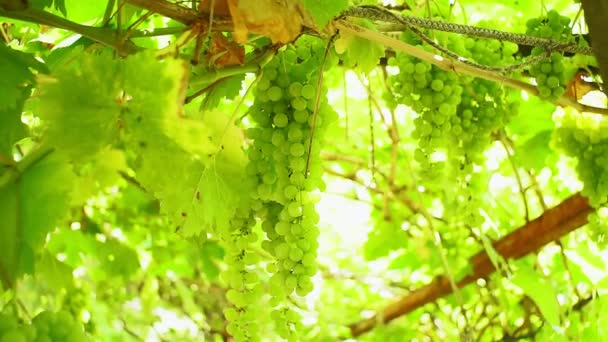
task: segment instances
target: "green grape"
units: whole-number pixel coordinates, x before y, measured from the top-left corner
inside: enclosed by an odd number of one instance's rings
[[[280,235],[281,235],[285,236],[290,230],[291,226],[289,222],[283,221],[279,221],[275,226],[275,231]]]
[[[314,86],[310,84],[307,84],[303,86],[301,90],[301,96],[306,99],[313,99],[315,95],[316,91],[315,87]]]
[[[288,116],[282,113],[278,113],[280,114],[276,114],[273,119],[273,123],[278,127],[286,127],[289,121]]]
[[[298,82],[294,82],[289,85],[289,93],[292,97],[296,98],[300,96],[303,88],[302,84]]]
[[[292,142],[301,141],[304,135],[303,131],[300,127],[296,125],[291,125],[288,131],[288,140]]]
[[[276,86],[272,86],[267,90],[267,94],[270,101],[276,102],[280,100],[283,96],[283,92],[282,92],[281,88],[280,88]]]
[[[434,91],[438,92],[443,90],[442,89],[444,88],[444,85],[442,81],[438,79],[436,79],[431,82],[431,87]]]
[[[275,247],[275,249],[274,252],[278,259],[284,259],[288,257],[289,253],[289,245],[286,243],[282,243]]]
[[[304,155],[305,151],[304,145],[301,143],[292,143],[290,147],[290,154],[295,157],[299,157],[303,155]]]
[[[309,114],[307,111],[303,110],[297,110],[293,113],[294,119],[297,123],[307,123],[309,118]]]
[[[289,253],[289,257],[292,261],[297,262],[301,260],[304,254],[299,248],[295,247],[293,248],[291,248]]]
[[[302,206],[297,202],[291,202],[288,206],[288,212],[290,216],[295,218],[298,217],[302,216]]]
[[[312,265],[315,264],[316,260],[316,256],[312,253],[306,252],[302,257],[301,261],[304,266],[308,266],[307,267]]]
[[[297,187],[293,185],[290,184],[285,187],[284,194],[286,198],[291,199],[295,198],[299,191]]]
[[[291,105],[294,110],[299,111],[303,111],[307,109],[307,101],[302,97],[296,97],[291,100]]]
[[[553,52],[550,59],[537,65],[529,68],[530,75],[535,78],[538,85],[539,95],[541,98],[554,99],[559,98],[563,93],[565,89],[565,85],[563,80],[565,75],[565,61],[561,53]],[[554,10],[550,10],[545,17],[532,19],[527,22],[527,34],[544,38],[554,39],[566,42],[573,42],[574,39],[569,26],[569,18],[561,16]],[[532,57],[546,52],[541,48],[532,48]],[[550,88],[546,90],[545,86]]]

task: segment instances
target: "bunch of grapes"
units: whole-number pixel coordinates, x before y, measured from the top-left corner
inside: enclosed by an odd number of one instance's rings
[[[608,135],[608,131],[604,120],[600,121],[600,125],[593,119],[585,117],[573,118],[566,116],[562,122],[562,126],[557,129],[554,134],[554,139],[556,147],[561,148],[568,155],[577,159],[578,161],[576,168],[578,175],[584,186],[581,193],[588,198],[591,205],[595,207],[599,207],[608,201]]]
[[[258,239],[257,235],[252,229],[256,222],[252,209],[238,209],[230,225],[232,229],[222,237],[226,250],[225,261],[230,267],[221,275],[230,288],[226,294],[227,300],[234,306],[224,309],[224,316],[231,322],[226,326],[227,331],[238,341],[259,341],[259,328],[256,322],[259,312],[259,303],[263,293],[263,287],[256,272],[256,266],[259,262],[258,254],[253,251],[251,247]]]
[[[456,153],[455,159],[462,165],[470,168],[470,162],[477,162],[479,158],[492,141],[492,134],[506,125],[517,112],[517,103],[506,101],[506,93],[500,84],[480,79],[472,79],[467,86],[467,90],[463,93],[461,102],[458,107],[458,115],[452,120],[453,126],[451,133],[451,149],[458,149],[462,153]]]
[[[453,126],[452,120],[457,116],[457,110],[463,91],[459,78],[456,74],[444,70],[404,53],[399,53],[393,58],[388,60],[389,65],[399,67],[400,72],[390,77],[389,82],[395,94],[395,98],[390,101],[406,104],[419,114],[414,121],[415,129],[413,135],[419,142],[419,148],[415,151],[416,160],[422,164],[423,169],[431,169],[431,162],[428,156],[436,149],[446,147],[449,142],[448,136]],[[407,31],[401,38],[411,44],[421,46],[425,49],[432,50],[430,46],[421,44],[420,38]]]
[[[535,78],[537,84],[540,98],[553,99],[559,98],[565,92],[566,82],[566,78],[565,71],[566,67],[564,58],[562,54],[558,52],[552,52],[549,59],[540,63],[534,65],[529,68],[530,75]],[[564,16],[559,15],[555,10],[550,10],[545,17],[530,19],[527,23],[527,34],[543,38],[554,39],[566,43],[574,41],[571,32],[570,23],[570,19]],[[541,47],[536,47],[531,50],[531,55],[536,56],[547,52]]]
[[[246,170],[249,176],[257,180],[257,187],[252,195],[256,205],[257,214],[262,220],[262,227],[267,239],[262,242],[262,248],[273,256],[274,260],[267,265],[267,271],[271,274],[270,283],[271,304],[275,309],[272,314],[280,336],[290,340],[297,340],[296,333],[300,325],[299,315],[287,305],[287,297],[293,294],[304,296],[314,289],[311,278],[317,271],[316,259],[319,215],[315,211],[316,198],[312,192],[324,186],[320,157],[321,141],[327,123],[336,116],[328,105],[324,96],[319,97],[319,108],[316,120],[312,117],[317,101],[317,87],[321,60],[318,56],[323,56],[325,44],[311,37],[298,40],[295,46],[287,47],[265,66],[255,88],[255,101],[249,111],[252,127],[247,132],[252,143],[247,152],[249,163]],[[236,317],[235,311],[226,311],[229,321]],[[313,128],[315,137],[312,147],[310,141]],[[240,286],[240,277],[235,282]]]
[[[20,324],[16,317],[8,313],[4,313],[0,314],[0,342],[81,342],[90,341],[89,337],[87,336],[82,327],[74,318],[71,314],[66,311],[53,312],[47,311],[43,311],[34,318],[30,324]]]
[[[390,77],[389,81],[396,95],[396,100],[409,106],[417,112],[418,116],[414,121],[415,126],[414,137],[420,141],[414,156],[431,178],[442,171],[443,164],[434,162],[430,158],[431,153],[442,148],[448,153],[448,158],[455,163],[457,167],[467,172],[472,168],[471,164],[489,144],[492,132],[504,126],[516,111],[514,107],[505,101],[505,92],[500,84],[458,75],[453,72],[444,70],[406,54],[398,53],[395,58],[389,59],[389,65],[399,66],[400,72]],[[464,40],[456,39],[448,35],[438,35],[436,40],[454,53],[481,64],[494,66],[508,64],[514,60],[513,55],[517,50],[517,45],[493,40],[468,38]],[[402,38],[408,43],[420,46],[425,49],[432,50],[431,46],[423,45],[419,37],[407,31]]]

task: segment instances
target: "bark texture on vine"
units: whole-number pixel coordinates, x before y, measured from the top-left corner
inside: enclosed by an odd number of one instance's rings
[[[588,0],[583,0],[582,3],[586,20],[592,40],[592,46],[600,68],[602,79],[605,83],[608,78],[608,36],[606,33],[608,29],[608,22],[606,20],[608,13],[608,0],[598,0],[594,1]],[[604,84],[603,92],[608,95],[608,90]]]
[[[587,223],[587,217],[593,210],[585,197],[578,193],[561,202],[554,208],[547,210],[544,214],[493,243],[495,250],[506,260],[520,258],[538,250],[547,244],[560,238]],[[433,282],[398,299],[388,305],[370,318],[351,324],[350,329],[353,337],[361,335],[381,323],[386,323],[451,293],[452,289],[447,277],[439,276]],[[457,287],[461,288],[481,278],[485,278],[496,270],[489,256],[484,250],[469,258],[473,272],[457,281]]]

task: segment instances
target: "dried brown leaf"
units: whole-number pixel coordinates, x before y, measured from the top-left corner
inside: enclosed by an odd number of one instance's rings
[[[234,25],[234,39],[238,42],[246,42],[249,33],[258,34],[265,36],[271,39],[273,43],[280,43],[285,44],[291,42],[301,33],[305,21],[305,15],[299,0],[227,0]]]

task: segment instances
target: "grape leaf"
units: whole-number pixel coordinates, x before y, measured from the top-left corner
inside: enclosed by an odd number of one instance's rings
[[[45,72],[47,71],[46,67],[40,62],[35,59],[33,55],[11,49],[4,44],[0,44],[0,60],[3,60],[0,64],[0,91],[0,111],[9,108],[16,108],[23,97],[23,92],[26,87],[34,83],[34,76],[30,68]]]
[[[72,204],[75,206],[82,205],[89,198],[106,188],[115,185],[121,177],[119,172],[127,172],[128,168],[125,156],[123,152],[117,149],[104,149],[97,154],[92,160],[77,171],[78,176],[76,187],[79,190],[72,196]]]
[[[161,83],[157,74],[156,80],[141,83],[150,87],[149,91],[137,90],[129,106],[135,112],[145,112],[147,116],[125,117],[125,123],[128,128],[128,144],[136,149],[139,157],[134,166],[137,173],[137,179],[160,200],[162,210],[177,227],[182,227],[181,232],[187,236],[196,235],[203,229],[210,231],[227,226],[236,209],[248,194],[243,191],[245,164],[247,160],[242,150],[243,134],[225,114],[218,112],[207,112],[201,121],[181,119],[176,115],[179,109],[176,105],[181,89],[180,74],[174,71],[170,76],[174,80],[167,80],[162,89],[152,89]],[[146,100],[146,96],[154,96],[154,99]],[[167,95],[163,97],[157,96],[158,92]],[[137,97],[139,100],[138,105],[134,105]]]
[[[201,106],[201,110],[209,110],[217,107],[222,99],[226,99],[231,100],[235,98],[239,93],[242,87],[242,83],[245,75],[232,76],[225,79],[220,83],[216,86],[211,89],[207,94]]]
[[[552,116],[556,106],[550,102],[540,100],[536,97],[530,97],[524,100],[519,92],[510,92],[509,99],[517,102],[520,104],[519,109],[520,116],[525,116],[525,120],[512,120],[507,126],[509,133],[524,137],[530,137],[540,132],[548,130],[552,130],[555,126]]]
[[[241,204],[241,200],[244,194],[242,186],[244,183],[244,174],[231,174],[226,164],[220,164],[216,162],[211,162],[204,169],[196,188],[197,195],[194,196],[191,206],[191,213],[185,221],[183,231],[187,236],[197,234],[201,231],[201,226],[210,230],[220,229],[225,231],[229,226],[229,222],[236,210]]]
[[[553,326],[559,326],[560,322],[560,308],[558,303],[556,294],[551,285],[543,278],[530,266],[519,261],[517,270],[511,281],[514,285],[518,286],[521,290],[535,302],[545,319]]]
[[[324,0],[302,0],[302,3],[307,11],[311,14],[316,24],[321,28],[325,26],[331,19],[339,14],[349,6],[348,0],[322,1]]]
[[[364,246],[364,255],[367,260],[373,260],[381,257],[388,256],[391,251],[400,249],[407,246],[407,241],[406,234],[399,227],[399,226],[393,223],[382,221],[378,221],[373,230],[370,231],[368,238]]]
[[[109,239],[103,243],[95,240],[96,245],[93,249],[97,255],[95,259],[100,262],[102,269],[106,275],[115,275],[123,277],[127,279],[140,269],[139,260],[138,256],[135,250],[124,244],[114,239]]]
[[[72,186],[75,177],[72,172],[69,164],[55,153],[49,155],[43,155],[41,160],[35,162],[18,177],[15,182],[9,183],[0,189],[0,215],[4,218],[0,224],[0,233],[3,237],[0,241],[0,275],[5,286],[9,286],[19,274],[32,272],[34,267],[34,255],[43,244],[46,234],[51,230],[61,217],[67,214]]]
[[[43,9],[48,8],[52,6],[55,9],[59,11],[65,16],[67,16],[67,12],[65,4],[65,0],[30,0],[30,5],[31,7],[39,9]]]
[[[552,137],[553,130],[545,130],[536,134],[536,135],[522,143],[519,142],[515,147],[515,153],[514,157],[519,166],[529,169],[539,171],[548,164],[546,160],[550,157],[554,157],[551,159],[557,159],[554,151],[550,148],[550,144]]]
[[[121,68],[119,63],[115,62],[110,53],[97,56],[91,55],[84,55],[78,63],[74,63],[67,67],[60,67],[52,73],[57,82],[47,82],[40,85],[40,93],[37,100],[32,102],[32,109],[42,120],[46,127],[45,135],[49,143],[57,148],[58,152],[67,154],[71,160],[83,160],[93,156],[100,150],[115,140],[118,135],[120,124],[121,106],[119,99],[121,88]]]
[[[57,258],[47,251],[44,251],[36,263],[36,278],[48,288],[54,291],[59,291],[62,289],[70,289],[73,285],[73,277],[72,275],[73,269],[65,263],[58,260]]]
[[[211,241],[207,241],[200,247],[200,257],[202,265],[202,269],[204,273],[208,276],[210,280],[215,280],[218,278],[220,270],[217,263],[222,261],[224,256],[224,251],[219,244]]]
[[[27,97],[27,91],[22,91],[18,98],[18,104],[14,107],[8,107],[0,110],[0,153],[6,157],[12,156],[12,148],[15,143],[26,136],[27,134],[26,126],[21,122],[21,115],[24,102]]]

